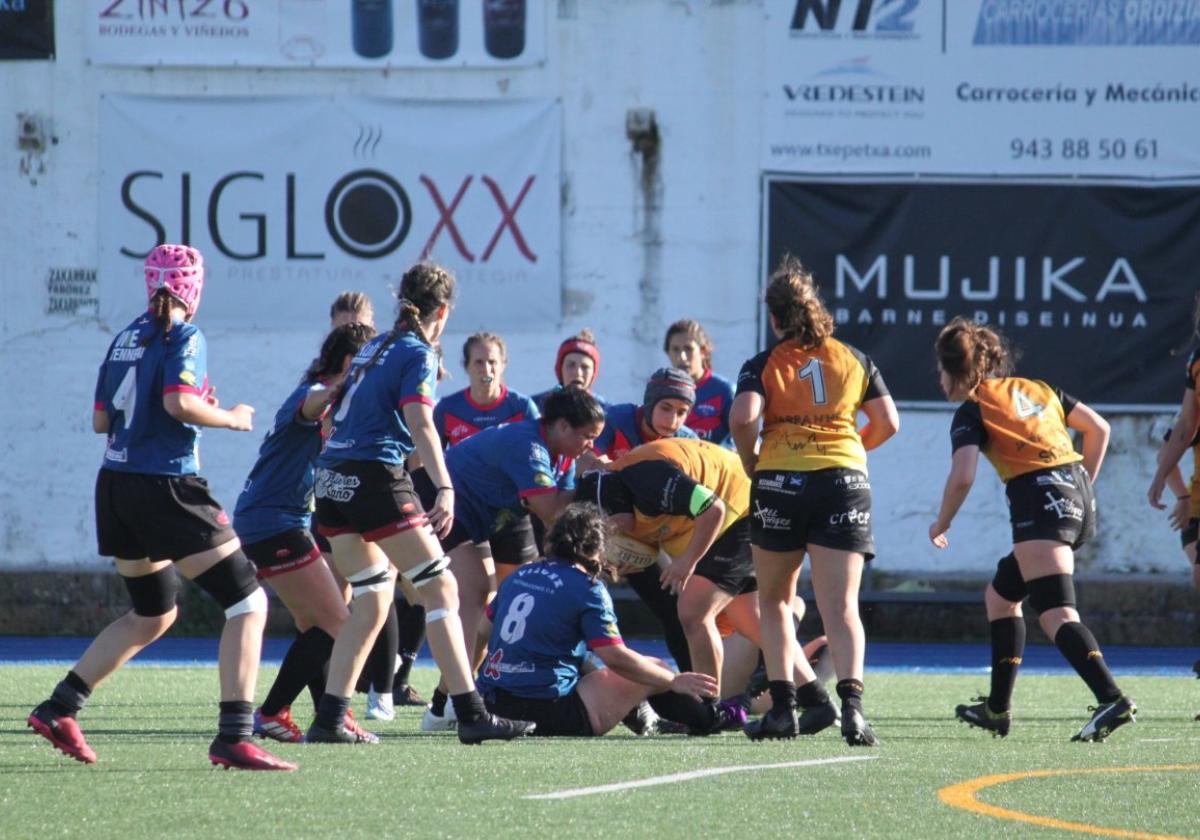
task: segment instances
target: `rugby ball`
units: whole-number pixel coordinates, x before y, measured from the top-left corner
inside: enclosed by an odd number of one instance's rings
[[[606,554],[608,562],[620,572],[633,572],[645,569],[657,563],[659,552],[656,548],[635,538],[622,533],[613,534],[608,540]]]

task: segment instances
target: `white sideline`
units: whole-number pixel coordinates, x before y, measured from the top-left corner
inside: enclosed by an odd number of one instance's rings
[[[861,761],[874,760],[878,756],[847,756],[758,765],[746,765],[712,768],[624,782],[538,794],[525,795],[524,799],[539,800],[557,800],[667,784],[731,773],[823,765]]]

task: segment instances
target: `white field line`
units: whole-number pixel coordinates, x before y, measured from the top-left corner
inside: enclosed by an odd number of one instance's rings
[[[861,761],[875,760],[878,756],[847,756],[805,760],[772,764],[731,766],[705,769],[596,786],[563,790],[548,793],[527,795],[523,798],[534,800],[558,800],[675,783],[725,774],[834,764]]]

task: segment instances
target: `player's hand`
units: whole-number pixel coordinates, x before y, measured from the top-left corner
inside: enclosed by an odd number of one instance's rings
[[[576,469],[578,476],[586,472],[596,470],[604,470],[611,461],[605,456],[596,454],[593,450],[587,449],[576,460]]]
[[[940,549],[946,548],[949,543],[946,533],[949,529],[949,525],[943,525],[940,521],[936,521],[929,526],[928,536],[931,542],[934,546]]]
[[[441,488],[438,493],[433,505],[427,513],[428,518],[435,533],[441,540],[448,535],[454,524],[454,488]]]
[[[680,559],[673,559],[669,565],[660,572],[660,582],[661,588],[669,591],[677,596],[683,592],[693,573],[696,564]]]
[[[1191,508],[1191,501],[1190,496],[1184,496],[1176,501],[1169,515],[1169,523],[1173,530],[1179,531],[1186,527],[1190,518]]]
[[[1161,500],[1165,484],[1165,479],[1161,478],[1156,475],[1149,488],[1147,494],[1149,504],[1156,509],[1161,510],[1165,510],[1166,506]]]
[[[245,404],[238,404],[229,410],[230,420],[230,424],[229,428],[236,431],[252,431],[253,426],[252,421],[255,410],[252,406]]]
[[[678,693],[690,695],[697,699],[717,697],[718,685],[717,680],[713,677],[705,674],[689,672],[683,672],[675,675],[671,682],[670,690]]]

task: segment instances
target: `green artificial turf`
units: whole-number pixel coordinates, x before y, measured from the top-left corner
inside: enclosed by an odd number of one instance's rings
[[[380,746],[275,745],[271,749],[302,766],[294,774],[223,771],[210,766],[205,754],[215,728],[217,680],[214,668],[127,667],[96,692],[79,720],[100,762],[88,767],[65,758],[25,727],[24,718],[62,676],[62,667],[6,666],[0,669],[0,838],[88,837],[266,838],[417,837],[780,837],[897,837],[1084,836],[950,807],[939,799],[939,789],[982,776],[1040,770],[1192,765],[1191,769],[1063,775],[1016,779],[979,791],[978,802],[1052,819],[1156,835],[1200,836],[1195,797],[1200,784],[1200,682],[1162,677],[1122,678],[1121,684],[1139,703],[1138,724],[1122,728],[1103,744],[1068,743],[1086,719],[1090,696],[1077,678],[1026,675],[1018,682],[1012,733],[1003,740],[953,721],[953,706],[986,689],[987,676],[868,674],[866,708],[883,746],[873,750],[845,747],[835,730],[790,742],[751,744],[738,732],[707,738],[664,736],[638,739],[623,730],[598,739],[549,739],[465,747],[451,734],[420,734],[420,710],[402,709],[395,722],[371,726],[384,737]],[[862,756],[871,760],[724,774],[644,788],[554,801],[526,799],[530,795],[714,768]],[[294,709],[303,726],[311,716],[307,696]],[[427,695],[435,675],[423,670],[415,682]],[[260,697],[275,670],[263,669]],[[362,718],[363,697],[354,703]]]

